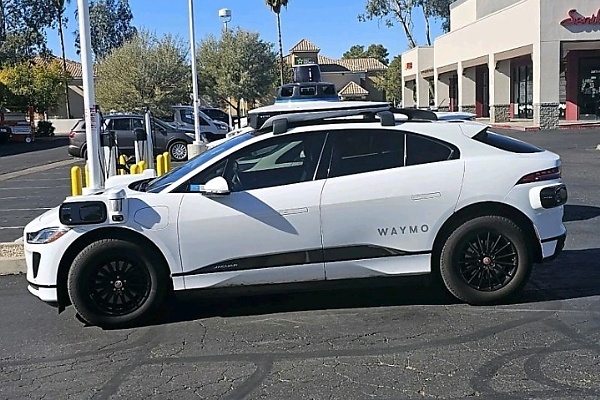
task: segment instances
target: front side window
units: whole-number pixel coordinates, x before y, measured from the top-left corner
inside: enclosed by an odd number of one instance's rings
[[[190,181],[190,188],[196,188],[214,177],[221,176],[226,179],[232,192],[249,190],[286,185],[313,180],[325,139],[325,133],[309,133],[311,134],[292,135],[270,138],[247,147],[220,161],[199,174]]]
[[[400,167],[404,165],[404,133],[392,130],[354,130],[350,131],[336,132],[334,137],[333,148],[329,177],[337,177]]]
[[[424,164],[445,161],[459,158],[459,154],[457,149],[450,145],[437,140],[414,134],[406,134],[406,165],[408,166]]]

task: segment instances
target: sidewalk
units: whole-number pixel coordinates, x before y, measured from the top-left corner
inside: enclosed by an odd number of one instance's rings
[[[514,119],[509,122],[499,123],[490,123],[490,118],[477,118],[478,122],[489,125],[495,128],[522,131],[539,131],[540,127],[534,124],[533,120],[527,119]],[[560,120],[558,130],[567,129],[583,129],[600,128],[600,120],[580,121],[572,121]]]
[[[26,272],[26,265],[22,243],[15,242],[13,243],[0,243],[0,276],[7,275],[21,274]],[[22,239],[18,240],[22,242]]]

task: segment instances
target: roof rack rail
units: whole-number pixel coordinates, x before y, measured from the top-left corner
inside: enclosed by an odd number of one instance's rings
[[[417,120],[426,121],[438,121],[438,116],[433,111],[414,108],[399,108],[391,107],[389,111],[395,114],[401,114],[406,115],[409,121]]]

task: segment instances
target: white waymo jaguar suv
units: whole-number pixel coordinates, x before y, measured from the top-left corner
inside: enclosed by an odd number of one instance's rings
[[[527,281],[534,264],[556,257],[562,250],[567,232],[561,220],[568,192],[561,179],[561,159],[556,154],[490,131],[487,126],[471,121],[436,121],[436,115],[428,111],[392,108],[386,103],[336,103],[258,109],[249,118],[252,127],[203,153],[182,166],[156,179],[147,173],[110,178],[100,193],[68,198],[61,205],[30,222],[24,229],[28,290],[43,301],[59,306],[60,310],[72,304],[79,315],[89,323],[106,327],[121,327],[139,323],[152,315],[169,294],[185,290],[431,274],[441,279],[450,293],[462,301],[476,305],[497,303],[518,292]]]

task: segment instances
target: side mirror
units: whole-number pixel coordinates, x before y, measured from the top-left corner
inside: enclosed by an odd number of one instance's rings
[[[222,177],[215,177],[207,182],[199,192],[203,194],[208,196],[213,195],[226,195],[230,194],[229,186],[226,180]]]

